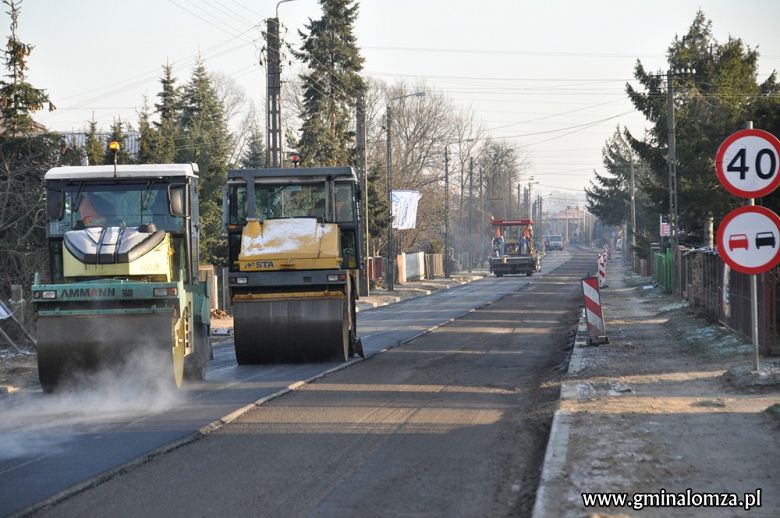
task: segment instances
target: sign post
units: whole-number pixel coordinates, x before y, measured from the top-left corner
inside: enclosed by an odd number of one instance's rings
[[[763,207],[755,206],[755,198],[768,195],[780,185],[780,141],[772,134],[752,127],[752,122],[748,122],[748,127],[729,136],[720,146],[716,155],[716,173],[720,182],[728,191],[736,196],[748,199],[747,205],[734,210],[726,216],[719,226],[717,242],[719,254],[732,269],[750,275],[753,355],[753,369],[759,371],[757,275],[769,270],[780,263],[780,218],[772,211]]]

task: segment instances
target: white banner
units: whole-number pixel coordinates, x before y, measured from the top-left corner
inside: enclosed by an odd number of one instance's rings
[[[0,320],[8,319],[11,316],[5,310],[3,304],[0,304]]]
[[[417,208],[421,195],[418,191],[408,190],[394,190],[392,193],[392,204],[393,228],[400,229],[414,229],[416,225]]]

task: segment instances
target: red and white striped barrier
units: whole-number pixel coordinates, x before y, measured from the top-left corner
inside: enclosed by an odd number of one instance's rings
[[[597,262],[598,268],[598,287],[608,287],[606,281],[606,267],[607,257],[606,252],[599,255]]]
[[[590,343],[595,344],[608,343],[600,300],[599,283],[596,277],[587,277],[582,279],[582,286],[586,317]]]

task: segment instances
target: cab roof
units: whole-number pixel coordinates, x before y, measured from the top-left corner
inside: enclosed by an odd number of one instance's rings
[[[116,166],[110,165],[82,166],[67,166],[51,168],[44,176],[44,180],[81,180],[127,178],[181,177],[197,177],[198,165],[194,164],[154,164],[132,165],[120,165]]]
[[[228,170],[228,180],[242,179],[246,181],[253,179],[263,180],[267,179],[292,180],[298,178],[313,178],[336,177],[345,177],[357,182],[357,178],[352,167],[301,167],[297,168],[286,168],[250,169]]]

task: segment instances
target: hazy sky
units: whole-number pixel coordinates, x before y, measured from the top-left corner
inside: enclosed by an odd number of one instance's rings
[[[363,0],[356,26],[357,41],[365,58],[365,75],[389,81],[425,82],[428,87],[471,109],[493,137],[504,138],[521,145],[531,164],[529,172],[539,182],[534,191],[554,199],[577,196],[595,169],[601,170],[601,148],[618,123],[629,127],[636,135],[641,135],[646,124],[625,97],[625,82],[633,80],[633,66],[639,58],[648,70],[666,70],[665,52],[675,36],[685,34],[700,7],[711,21],[716,39],[723,42],[732,34],[760,51],[760,81],[780,65],[780,2],[775,0],[653,1],[388,0]],[[35,117],[53,130],[82,130],[93,114],[106,131],[117,115],[135,124],[145,94],[152,101],[159,90],[160,64],[173,62],[180,84],[188,79],[196,53],[201,54],[209,71],[219,71],[236,79],[251,97],[264,106],[264,71],[255,64],[262,42],[257,25],[275,13],[277,1],[233,0],[24,0],[18,33],[22,41],[36,45],[30,60],[29,81],[47,89],[58,110]],[[317,0],[296,0],[279,6],[279,16],[293,45],[299,43],[297,32],[308,19],[321,17]],[[2,17],[0,31],[4,43],[8,33],[8,17]]]

